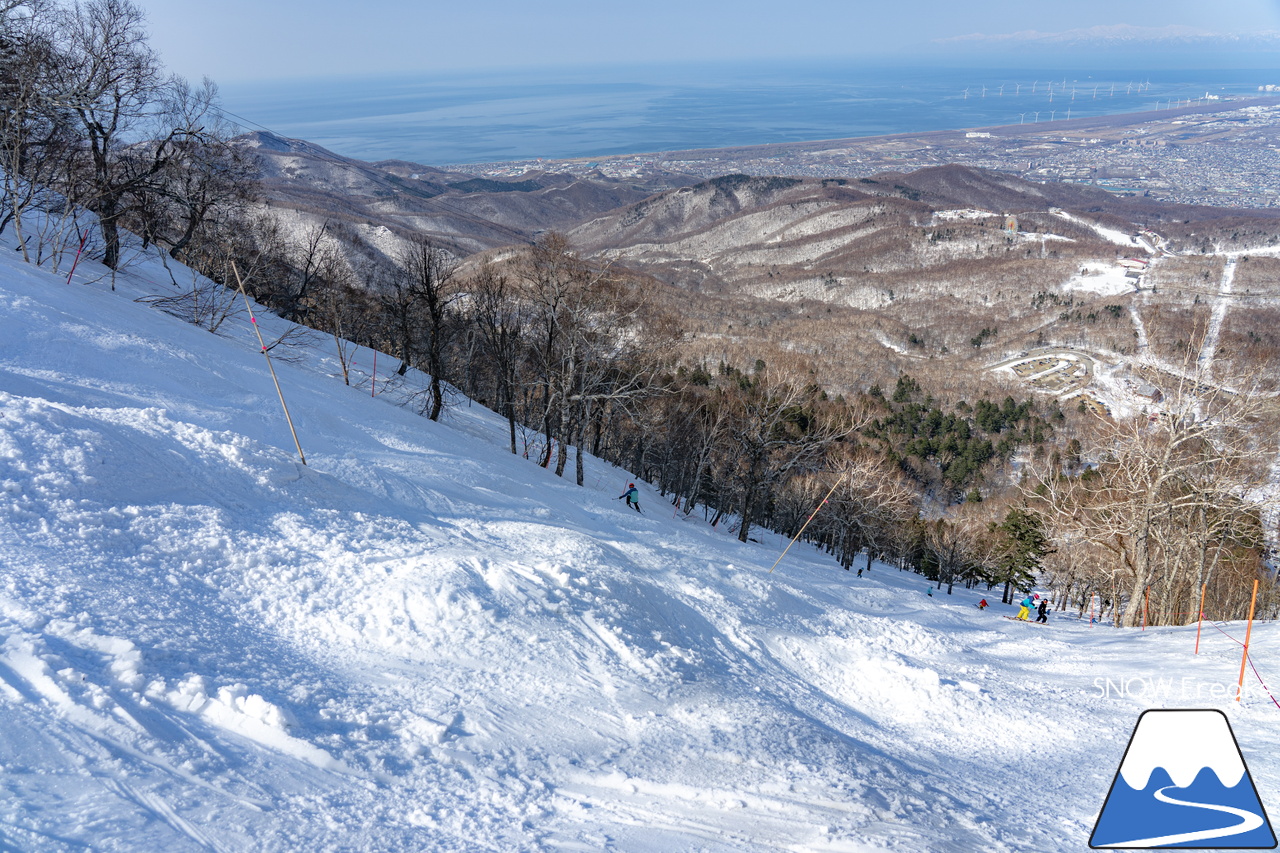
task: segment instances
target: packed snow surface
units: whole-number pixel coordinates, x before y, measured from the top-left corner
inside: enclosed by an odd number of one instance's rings
[[[1208,626],[1197,658],[1192,628],[1118,631],[1054,612],[1047,627],[1008,621],[997,591],[927,592],[924,578],[878,563],[862,578],[813,548],[798,547],[770,574],[784,541],[770,534],[745,544],[696,515],[680,517],[655,489],[640,482],[643,516],[614,500],[633,476],[589,458],[584,489],[504,450],[504,425],[491,413],[460,399],[442,424],[417,416],[402,387],[369,386],[370,353],[357,355],[356,386],[343,384],[329,337],[316,336],[297,362],[275,364],[308,464],[300,464],[247,317],[234,317],[215,334],[134,300],[173,289],[158,263],[140,263],[111,289],[100,268],[82,263],[73,283],[0,256],[0,732],[0,848],[27,851],[819,851],[1081,851],[1140,712],[1149,707],[1219,707],[1229,714],[1264,802],[1280,803],[1280,710],[1252,680],[1243,704],[1232,701],[1242,625]],[[1280,681],[1273,625],[1253,629],[1257,668]],[[260,312],[258,321],[273,338],[286,324]]]

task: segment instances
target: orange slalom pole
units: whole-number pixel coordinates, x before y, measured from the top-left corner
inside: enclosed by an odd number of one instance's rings
[[[769,573],[772,573],[776,567],[781,561],[789,550],[803,533],[809,524],[827,502],[838,486],[843,482],[849,472],[845,472],[833,485],[821,502],[815,509],[770,569]]]
[[[1202,583],[1202,591],[1198,613],[1197,635],[1195,647],[1195,654],[1198,655],[1198,650],[1200,642],[1202,624],[1203,620],[1203,614],[1205,591],[1208,583]]]
[[[1240,702],[1242,698],[1245,670],[1248,659],[1248,652],[1250,641],[1252,623],[1254,616],[1256,603],[1256,599],[1259,583],[1258,579],[1255,579],[1248,620],[1245,639],[1240,672],[1237,696],[1237,702]]]

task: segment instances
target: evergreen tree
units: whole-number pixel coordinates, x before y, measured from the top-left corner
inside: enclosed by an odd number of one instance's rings
[[[997,534],[996,561],[996,580],[1005,584],[1002,596],[1002,603],[1011,603],[1011,590],[1015,587],[1025,587],[1031,585],[1041,567],[1041,558],[1052,551],[1047,547],[1047,539],[1043,530],[1043,521],[1038,514],[1026,509],[1014,507],[1009,510],[1003,522],[998,525],[992,524],[992,530]]]

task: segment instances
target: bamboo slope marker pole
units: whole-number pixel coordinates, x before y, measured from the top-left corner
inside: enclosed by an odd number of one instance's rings
[[[789,550],[803,533],[809,524],[827,502],[836,489],[840,486],[849,472],[845,472],[834,484],[820,503],[814,510],[804,524],[790,542],[787,547],[775,562],[769,571],[770,575]]]
[[[252,325],[259,341],[262,353],[265,357],[288,424],[303,466],[307,464],[280,386],[267,349],[251,307],[240,275],[234,260],[231,265],[236,278],[247,310],[250,316]]]
[[[1207,586],[1207,582],[1202,584],[1202,591],[1200,599],[1200,604],[1198,614],[1197,634],[1195,648],[1195,654],[1198,655],[1198,650],[1200,643],[1203,616],[1205,593]]]
[[[1259,581],[1255,579],[1248,620],[1242,658],[1236,701],[1241,702],[1243,690],[1243,684],[1246,666],[1248,659],[1248,653],[1250,642],[1252,624],[1254,617]]]

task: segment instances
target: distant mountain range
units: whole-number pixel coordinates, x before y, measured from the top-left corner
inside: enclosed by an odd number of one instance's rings
[[[309,142],[257,131],[237,138],[238,146],[256,155],[263,195],[272,209],[293,221],[345,223],[372,245],[395,243],[393,235],[426,234],[457,255],[465,255],[493,247],[530,242],[541,230],[567,229],[592,216],[633,203],[670,187],[696,183],[694,178],[675,175],[650,176],[647,181],[624,181],[597,174],[581,178],[562,174],[532,172],[510,179],[488,179],[397,160],[370,163],[340,155]]]

